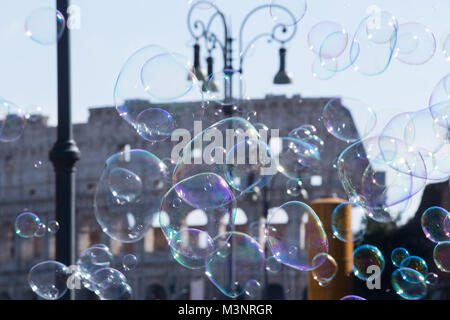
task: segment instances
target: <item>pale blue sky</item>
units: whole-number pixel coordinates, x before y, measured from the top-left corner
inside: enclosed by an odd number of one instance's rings
[[[278,68],[277,45],[260,42],[254,55],[249,58],[245,66],[248,90],[251,96],[262,96],[268,93],[299,93],[304,97],[341,95],[362,99],[380,109],[393,108],[401,110],[417,110],[426,106],[432,88],[450,69],[450,65],[439,48],[431,61],[423,65],[413,67],[394,61],[386,72],[376,77],[365,77],[351,70],[338,74],[331,80],[323,81],[312,78],[311,65],[315,57],[307,48],[306,37],[311,27],[320,21],[329,20],[340,22],[347,30],[354,31],[370,5],[377,5],[395,15],[400,22],[419,22],[429,27],[434,33],[439,44],[442,38],[450,29],[448,17],[450,10],[450,0],[309,0],[306,16],[299,24],[299,30],[296,37],[288,46],[288,70],[294,74],[294,84],[287,87],[275,88],[271,82]],[[72,79],[73,117],[75,122],[86,122],[89,106],[112,105],[114,82],[123,63],[135,51],[146,44],[157,44],[191,57],[190,36],[186,27],[186,15],[189,7],[188,0],[71,0],[81,8],[81,29],[72,31]],[[24,32],[25,19],[34,8],[55,5],[53,0],[0,0],[0,92],[1,96],[24,107],[34,104],[43,106],[45,114],[50,115],[52,124],[56,119],[56,46],[42,46],[28,39]],[[256,5],[267,3],[271,0],[216,0],[216,4],[232,19],[233,35],[237,37],[239,25],[246,13]],[[246,32],[249,36],[266,27],[272,27],[265,21],[250,23]]]

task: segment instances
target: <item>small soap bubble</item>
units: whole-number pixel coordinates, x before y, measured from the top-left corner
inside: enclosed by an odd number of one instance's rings
[[[59,229],[59,223],[57,221],[53,220],[48,223],[47,229],[50,234],[52,234],[56,233]]]
[[[137,266],[137,258],[135,255],[131,254],[128,254],[124,256],[122,260],[122,265],[125,271],[129,271],[134,270]]]

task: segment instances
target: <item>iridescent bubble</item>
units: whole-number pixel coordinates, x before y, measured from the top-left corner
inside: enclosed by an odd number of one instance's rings
[[[302,185],[302,181],[299,179],[289,179],[286,183],[286,192],[289,196],[296,197],[300,195],[301,195],[303,189]]]
[[[59,223],[57,221],[53,220],[52,220],[48,223],[47,230],[50,234],[55,234],[59,229]]]
[[[315,126],[311,125],[303,125],[299,127],[294,129],[290,132],[288,136],[296,139],[304,141],[310,144],[315,146],[318,150],[321,153],[324,149],[325,144],[323,140],[317,134],[317,129]]]
[[[102,268],[93,273],[91,279],[91,283],[93,287],[96,294],[99,295],[101,291],[108,287],[112,285],[118,285],[116,284],[126,283],[127,281],[126,277],[119,271],[113,268]]]
[[[443,241],[449,241],[450,238],[446,229],[445,231],[445,221],[450,215],[448,211],[440,207],[430,207],[422,214],[421,221],[422,229],[426,237],[430,240],[436,243]]]
[[[122,261],[123,270],[128,271],[134,270],[137,266],[138,263],[137,258],[135,255],[131,254],[126,254],[128,255],[123,256]]]
[[[353,295],[348,295],[343,297],[339,300],[368,300],[364,298],[359,296]]]
[[[232,117],[220,121],[212,125],[193,138],[183,149],[178,152],[179,156],[176,160],[177,164],[174,170],[172,181],[176,183],[200,173],[208,172],[218,174],[226,181],[226,158],[235,146],[247,140],[260,140],[259,133],[251,123],[243,118],[236,117]],[[238,198],[246,193],[230,186],[235,197]],[[240,146],[246,146],[241,144]]]
[[[38,227],[35,233],[34,234],[35,237],[42,237],[46,234],[47,230],[47,226],[43,223],[41,222]]]
[[[436,85],[433,90],[429,100],[429,106],[432,106],[440,103],[445,101],[449,101],[450,99],[450,73],[449,73],[441,79],[440,80]]]
[[[407,64],[416,65],[424,64],[432,58],[436,50],[436,41],[434,36],[430,29],[423,25],[418,23],[407,23],[399,25],[397,39],[397,45],[394,56],[400,61]]]
[[[348,35],[345,29],[338,23],[331,21],[322,21],[313,26],[309,32],[307,37],[308,45],[309,49],[313,51],[316,55],[320,55],[323,59],[329,59],[334,58],[342,54],[346,47],[348,42]],[[338,35],[332,39],[328,39],[326,47],[322,47],[324,43],[332,33]]]
[[[433,286],[437,284],[439,280],[439,276],[435,273],[431,273],[433,272],[429,273],[425,276],[425,280],[427,284]]]
[[[338,266],[337,263],[333,257],[327,253],[319,253],[313,258],[313,263],[319,265],[316,269],[312,270],[313,279],[317,281],[321,286],[325,286],[329,284],[335,276],[338,270]]]
[[[250,297],[257,297],[261,291],[262,290],[261,285],[258,281],[254,280],[249,280],[246,285],[245,288],[245,294]]]
[[[145,139],[152,142],[165,140],[172,132],[178,128],[193,130],[195,120],[201,120],[205,106],[200,84],[194,75],[190,70],[191,66],[187,59],[179,54],[169,52],[160,46],[148,45],[133,53],[124,64],[117,78],[114,90],[114,100],[117,112],[125,120]]]
[[[108,286],[102,289],[98,290],[98,294],[97,295],[103,300],[131,300],[131,299],[133,295],[133,291],[130,285],[125,282],[121,282],[119,283],[115,283]]]
[[[443,37],[443,38],[441,46],[443,52],[448,61],[450,61],[450,34],[448,34]]]
[[[23,212],[17,216],[15,223],[15,230],[16,234],[24,238],[32,238],[35,234],[39,228],[41,222],[40,221],[39,217],[35,214],[31,212]]]
[[[22,109],[17,106],[12,102],[5,100],[0,97],[0,142],[12,142],[18,139],[22,136],[24,130],[25,124],[25,118]]]
[[[405,299],[411,300],[415,300],[423,298],[427,293],[427,286],[425,281],[425,277],[419,272],[415,270],[407,268],[399,268],[392,273],[391,281],[394,291],[400,296]]]
[[[334,57],[327,58],[327,52],[335,52],[334,50],[340,47],[340,44],[344,38],[350,38],[345,30],[341,31],[337,31],[332,33],[327,36],[321,45],[319,52],[319,59],[321,68],[328,71],[330,75],[330,73],[335,73],[345,71],[353,65],[357,59],[360,53],[360,47],[358,42],[354,38],[353,42],[347,41],[343,51],[338,55]],[[327,73],[322,70],[322,74],[326,75]]]
[[[330,59],[329,60],[321,59],[318,56],[314,61],[311,68],[312,70],[312,77],[321,80],[328,80],[334,77],[338,68],[337,63]]]
[[[270,14],[274,22],[286,26],[292,26],[296,24],[304,18],[307,8],[307,0],[298,0],[294,1],[286,0],[270,0],[270,6],[269,8]],[[284,9],[279,7],[284,7]]]
[[[224,167],[225,177],[229,185],[239,192],[250,192],[256,189],[262,189],[271,179],[273,175],[277,173],[277,170],[274,157],[268,145],[261,140],[253,139],[248,139],[237,144],[227,153]]]
[[[393,30],[398,29],[398,23],[396,17],[385,11],[375,12],[371,17],[366,23],[366,28],[367,38],[372,41],[378,44],[386,43],[391,41],[393,36]]]
[[[296,201],[292,201],[284,204],[278,208],[270,211],[268,219],[266,233],[268,242],[273,254],[281,263],[296,269],[304,271],[312,270],[318,267],[325,259],[314,259],[318,253],[328,253],[328,240],[321,221],[312,209],[304,203]],[[291,246],[295,246],[299,250],[293,251]]]
[[[426,169],[424,161],[420,154],[412,150],[401,140],[382,136],[365,139],[352,145],[342,152],[338,160],[339,178],[348,196],[368,210],[367,215],[378,222],[389,222],[396,218],[396,210],[389,210],[395,206],[408,200],[423,189],[426,183]]]
[[[133,172],[125,168],[117,167],[118,168],[113,168],[109,174],[109,185],[112,195],[120,201],[127,202],[131,202],[141,195],[143,187],[141,178]]]
[[[235,298],[243,294],[248,281],[253,280],[260,282],[264,266],[264,250],[254,239],[245,234],[237,232],[227,232],[220,235],[213,240],[214,251],[208,257],[205,274],[218,289],[228,297]]]
[[[91,247],[82,252],[82,253],[77,261],[77,264],[79,268],[80,277],[84,280],[85,287],[93,291],[96,289],[92,287],[91,280],[94,273],[99,270],[104,268],[108,268],[112,264],[113,258],[112,254],[107,248],[95,246],[96,247]]]
[[[139,113],[136,119],[136,129],[140,136],[146,140],[152,142],[156,142],[163,141],[169,138],[175,126],[174,121],[171,114],[164,110],[160,108],[150,108],[146,109]]]
[[[394,266],[399,267],[404,259],[410,256],[408,251],[404,248],[399,247],[399,248],[394,249],[391,253],[391,260]]]
[[[367,224],[366,210],[360,205],[356,203],[348,202],[344,202],[336,207],[333,212],[331,219],[331,224],[333,235],[340,240],[346,242],[355,242],[361,240],[364,236],[366,232]]]
[[[236,201],[229,186],[223,178],[216,174],[212,173],[200,173],[177,183],[162,197],[161,206],[159,210],[159,220],[161,229],[169,242],[183,229],[192,227],[196,229],[204,228],[212,238],[226,231],[231,231],[235,221],[236,207]],[[190,232],[186,232],[184,235],[187,236]],[[177,205],[173,206],[175,200]],[[178,236],[182,237],[183,233]]]
[[[361,245],[354,250],[353,255],[353,271],[355,276],[364,281],[368,279],[373,273],[374,269],[372,270],[368,267],[374,266],[379,268],[379,274],[381,275],[385,267],[385,262],[384,257],[380,250],[374,246],[370,245]]]
[[[303,179],[311,176],[319,172],[320,168],[320,162],[321,158],[319,150],[313,145],[297,139],[288,137],[278,138],[271,137],[270,146],[271,151],[278,163],[277,167],[278,171],[288,178],[291,179]]]
[[[45,45],[51,45],[57,42],[61,37],[65,29],[66,21],[63,14],[59,11],[53,8],[49,7],[42,7],[32,11],[25,21],[25,33],[27,37],[40,44]]]
[[[405,268],[407,268],[415,270],[419,272],[425,277],[427,273],[428,275],[428,267],[425,260],[417,256],[408,256],[401,262],[400,267]]]
[[[436,265],[441,271],[446,272],[450,272],[450,241],[442,241],[444,242],[439,242],[434,249],[433,254],[433,258]]]
[[[50,260],[51,261],[45,261],[37,264],[30,269],[28,276],[28,282],[33,292],[34,292],[40,297],[47,300],[56,300],[62,297],[67,292],[67,281],[69,276],[68,267],[59,262]]]
[[[169,244],[172,254],[172,255],[177,262],[189,269],[197,269],[204,268],[209,254],[213,251],[213,246],[212,239],[206,231],[189,228],[187,229],[183,229],[178,232],[170,239]]]
[[[348,143],[357,141],[364,138],[369,135],[376,125],[377,119],[375,112],[371,106],[359,100],[351,98],[334,98],[327,102],[327,103],[324,107],[322,115],[324,124],[327,131],[335,137]],[[356,116],[359,119],[357,123],[353,122]]]
[[[265,262],[265,266],[266,270],[272,273],[277,273],[281,270],[282,266],[281,262],[274,256],[271,256],[267,258]]]
[[[99,182],[96,189],[94,200],[94,208],[95,216],[103,231],[114,240],[125,242],[135,242],[143,238],[151,224],[152,218],[159,208],[160,200],[166,191],[169,178],[166,165],[157,157],[148,151],[136,149],[113,154],[106,162]]]
[[[394,17],[390,13],[382,11],[380,15],[388,18],[380,20],[386,23],[379,30],[376,21],[374,25],[373,16],[369,15],[362,20],[357,29],[351,43],[350,54],[353,58],[358,51],[358,57],[354,64],[354,70],[366,76],[373,76],[381,74],[387,69],[391,62],[392,58],[397,42],[397,25]],[[383,40],[388,39],[387,42],[378,43],[372,40]],[[371,33],[367,33],[368,29]],[[373,31],[375,29],[378,31]]]

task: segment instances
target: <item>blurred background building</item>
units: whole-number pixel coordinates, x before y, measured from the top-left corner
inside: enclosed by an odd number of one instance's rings
[[[141,148],[152,152],[162,159],[169,158],[173,143],[168,141],[152,145],[140,137],[129,124],[119,117],[114,107],[91,108],[88,123],[74,125],[74,136],[82,155],[77,167],[76,186],[77,248],[78,254],[92,245],[102,243],[107,244],[114,255],[114,267],[124,272],[134,292],[134,299],[220,299],[224,298],[205,276],[203,271],[186,269],[174,260],[156,220],[143,239],[136,243],[122,243],[112,240],[102,232],[94,216],[93,201],[96,186],[106,160],[112,154],[129,149]],[[28,121],[23,136],[15,143],[1,143],[0,169],[0,299],[38,299],[28,286],[27,275],[31,267],[38,262],[54,259],[55,238],[49,234],[41,238],[24,239],[14,233],[14,224],[17,214],[27,209],[37,214],[45,224],[54,218],[54,172],[47,155],[56,138],[56,128],[47,126],[46,116],[36,115]],[[247,233],[264,215],[266,209],[276,207],[287,201],[298,200],[307,202],[324,197],[345,197],[334,163],[337,157],[348,145],[328,134],[320,120],[323,107],[329,98],[305,98],[295,95],[289,98],[284,96],[267,96],[263,99],[255,99],[248,102],[247,108],[257,112],[257,121],[280,131],[280,137],[285,136],[293,129],[303,124],[314,124],[318,129],[317,135],[325,141],[325,147],[322,155],[322,168],[318,174],[304,180],[301,192],[294,197],[286,192],[286,178],[279,174],[270,183],[262,194],[250,194],[239,200],[236,230]],[[392,226],[383,229],[371,228],[375,231],[368,234],[365,242],[380,246],[387,259],[392,249],[400,245],[425,258],[430,263],[431,244],[422,236],[417,216],[410,223],[394,233],[390,231]],[[268,289],[263,297],[271,299],[306,299],[308,273],[284,267],[277,273],[267,273],[263,285]],[[446,187],[426,193],[430,205],[440,205],[449,209],[448,181]],[[121,266],[122,255],[133,253],[138,257],[138,268],[125,273]],[[77,292],[77,299],[96,299],[95,295],[83,288]],[[221,119],[207,113],[203,123],[211,124]],[[388,282],[390,272],[384,272],[383,289],[391,288]],[[375,292],[362,292],[362,296],[374,295],[378,297]],[[444,282],[442,292],[448,292],[448,283]],[[145,101],[136,100],[135,104],[145,106]],[[361,285],[355,284],[355,290],[364,291]],[[415,250],[420,245],[427,254]],[[397,298],[393,293],[388,298]],[[424,211],[422,205],[418,214]],[[436,293],[439,299],[442,293]]]

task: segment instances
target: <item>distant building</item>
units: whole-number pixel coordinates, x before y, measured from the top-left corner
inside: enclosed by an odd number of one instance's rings
[[[156,222],[143,239],[136,243],[122,243],[112,240],[101,231],[93,213],[93,199],[96,186],[106,160],[109,156],[126,148],[141,148],[151,151],[162,159],[170,156],[171,145],[169,141],[152,145],[140,137],[128,123],[120,118],[114,107],[91,108],[88,122],[74,125],[74,137],[81,152],[81,160],[77,163],[76,184],[77,247],[78,254],[93,244],[103,243],[109,246],[115,257],[114,267],[122,270],[121,259],[124,254],[133,253],[138,257],[138,268],[125,274],[134,291],[134,299],[177,299],[181,298],[206,299],[223,298],[201,271],[189,270],[178,264],[172,257],[164,237]],[[26,208],[36,213],[44,223],[54,219],[54,172],[47,155],[56,139],[56,128],[47,126],[45,117],[34,117],[26,126],[23,136],[17,142],[0,144],[0,273],[0,299],[37,299],[27,283],[27,273],[34,264],[54,258],[55,236],[47,235],[41,238],[24,239],[14,234],[14,224],[17,214]],[[256,201],[250,195],[238,200],[238,206],[243,217],[236,229],[247,233],[252,222],[258,221],[264,212],[264,208],[272,208],[291,200],[309,200],[329,196],[346,197],[333,164],[335,159],[347,145],[331,136],[319,121],[326,98],[302,98],[298,95],[289,98],[282,96],[268,96],[264,99],[256,99],[248,102],[247,109],[257,111],[258,121],[272,128],[280,129],[280,136],[287,136],[292,129],[304,124],[316,124],[319,136],[326,142],[322,158],[323,168],[319,174],[303,181],[306,192],[293,198],[286,193],[286,179],[279,174],[272,181],[266,194],[267,204],[260,198]],[[283,267],[281,272],[267,275],[270,298],[303,299],[306,293],[306,273]],[[79,291],[78,298],[86,300],[95,296],[84,289]],[[207,114],[205,120],[209,123],[216,122],[215,117]]]

